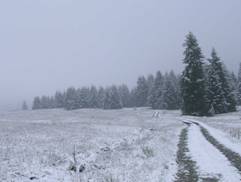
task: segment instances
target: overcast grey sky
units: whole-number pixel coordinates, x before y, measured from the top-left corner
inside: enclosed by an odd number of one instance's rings
[[[10,106],[15,107],[25,99],[30,100],[34,95],[51,94],[56,90],[62,90],[68,86],[103,85],[126,83],[132,87],[135,83],[137,76],[156,72],[157,70],[166,71],[173,69],[177,72],[182,71],[182,57],[184,37],[190,30],[196,35],[205,55],[209,56],[211,48],[214,46],[228,67],[236,71],[241,58],[241,0],[136,0],[7,0],[1,0],[0,6],[0,108]]]

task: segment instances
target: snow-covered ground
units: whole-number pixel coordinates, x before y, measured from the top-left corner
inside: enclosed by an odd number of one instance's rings
[[[236,151],[241,154],[241,108],[238,108],[238,111],[236,112],[225,114],[220,114],[213,117],[183,117],[186,118],[193,119],[201,122],[203,126],[209,130],[213,134],[216,139],[220,140],[221,143],[225,144],[234,149],[234,148],[238,148]],[[236,145],[235,146],[235,147],[232,146]]]
[[[225,156],[216,148],[205,139],[200,130],[199,126],[193,125],[190,127],[189,138],[189,144],[190,154],[193,160],[197,162],[197,166],[199,171],[199,175],[204,178],[211,177],[218,179],[223,182],[238,182],[241,178],[239,174],[238,170],[231,166],[231,164]]]
[[[0,113],[0,182],[11,181],[17,182],[38,181],[58,182],[79,181],[76,179],[81,179],[81,181],[100,182],[104,181],[133,182],[151,181],[155,182],[162,181],[173,181],[177,166],[175,162],[177,146],[180,130],[185,126],[176,118],[180,116],[178,111],[171,112],[161,111],[159,117],[153,117],[154,111],[143,108],[141,109],[126,109],[109,111],[90,109],[71,111],[67,111],[55,109],[51,110],[11,112]],[[73,166],[77,166],[77,171],[82,167],[84,171],[75,173]],[[77,159],[75,165],[74,155]]]
[[[146,108],[114,110],[87,109],[71,111],[66,111],[59,109],[32,111],[6,112],[0,112],[0,182],[26,182],[30,181],[43,182],[138,182],[165,182],[178,181],[178,174],[186,174],[185,169],[192,169],[189,178],[196,177],[201,181],[204,179],[237,182],[241,180],[240,173],[239,164],[230,161],[229,154],[224,154],[218,147],[213,145],[201,131],[201,127],[205,128],[218,142],[235,153],[230,153],[231,157],[237,153],[241,156],[241,142],[238,137],[234,137],[230,129],[237,130],[241,128],[240,112],[214,116],[216,117],[193,117],[181,116],[179,111],[155,111]],[[178,151],[180,155],[178,161],[189,161],[191,166],[178,166],[181,164],[176,164]],[[187,132],[182,134],[184,138],[179,136],[184,127]],[[178,147],[179,142],[187,145],[183,148]]]

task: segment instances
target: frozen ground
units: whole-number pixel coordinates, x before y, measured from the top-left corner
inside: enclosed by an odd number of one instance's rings
[[[170,182],[174,181],[179,182],[235,182],[241,181],[241,140],[231,133],[241,128],[240,112],[221,115],[210,118],[202,118],[181,116],[179,111],[159,111],[155,111],[144,108],[138,109],[127,109],[107,111],[103,110],[88,109],[72,111],[67,111],[55,109],[51,110],[11,112],[0,113],[0,182],[27,182],[31,181],[42,182]]]
[[[0,113],[0,181],[15,182],[41,181],[56,182],[62,181],[67,182],[82,180],[80,181],[101,182],[142,182],[151,181],[155,182],[164,181],[173,181],[176,170],[175,156],[177,148],[178,136],[184,125],[175,118],[179,116],[179,112],[172,112],[160,111],[159,117],[153,117],[154,111],[146,109],[128,109],[109,111],[88,109],[84,110],[71,111],[55,110],[49,110],[18,112]],[[78,172],[81,167],[85,170]],[[74,171],[77,166],[77,172]]]

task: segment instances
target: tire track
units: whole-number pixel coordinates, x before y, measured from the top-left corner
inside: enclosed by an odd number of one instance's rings
[[[226,151],[227,147],[221,145],[215,138],[211,136],[209,132],[196,121],[186,120],[182,122],[188,126],[181,131],[179,142],[178,145],[177,157],[176,161],[178,165],[178,170],[175,182],[224,182],[237,182],[241,181],[241,177],[239,173],[240,172],[239,167],[241,167],[241,158],[238,158],[237,154],[229,149]],[[226,152],[226,156],[224,152]]]
[[[239,172],[241,175],[241,156],[237,153],[231,150],[222,144],[217,141],[209,132],[207,129],[201,126],[200,127],[201,131],[203,135],[206,139],[207,140],[214,146],[230,161],[232,165],[237,168]]]
[[[181,132],[179,141],[178,146],[177,157],[176,161],[178,165],[178,171],[176,175],[176,179],[175,182],[198,182],[199,177],[198,176],[196,164],[196,162],[192,160],[190,156],[187,155],[187,152],[189,152],[188,145],[187,147],[188,137],[188,127],[186,128],[184,128]]]

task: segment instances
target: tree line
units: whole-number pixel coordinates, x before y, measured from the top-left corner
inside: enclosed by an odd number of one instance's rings
[[[78,88],[70,87],[65,91],[62,92],[58,91],[52,96],[35,97],[33,101],[32,109],[41,109],[60,108],[64,108],[67,110],[71,110],[85,108],[117,109],[125,107],[146,107],[150,106],[154,109],[176,109],[180,108],[180,88],[179,84],[180,76],[176,76],[174,72],[172,71],[163,75],[159,70],[154,77],[151,73],[148,77],[142,76],[138,78],[136,86],[130,90],[127,85],[123,84],[119,86],[113,85],[105,88],[101,87],[98,88],[94,86]]]
[[[124,84],[119,86],[114,85],[105,88],[101,87],[97,88],[96,86],[77,88],[71,87],[62,92],[58,91],[52,96],[35,97],[33,101],[32,109],[64,108],[67,110],[86,108],[119,109],[123,107],[150,107],[153,109],[169,109],[167,110],[181,109],[184,115],[194,115],[205,116],[236,111],[236,104],[241,105],[241,63],[237,77],[233,72],[229,72],[218,55],[215,49],[212,50],[210,58],[207,59],[203,56],[202,51],[195,36],[190,32],[186,37],[184,45],[184,57],[183,61],[185,68],[181,75],[177,75],[172,71],[164,74],[158,71],[155,75],[151,74],[146,77],[141,75],[137,80],[136,86],[130,89],[127,85]]]

